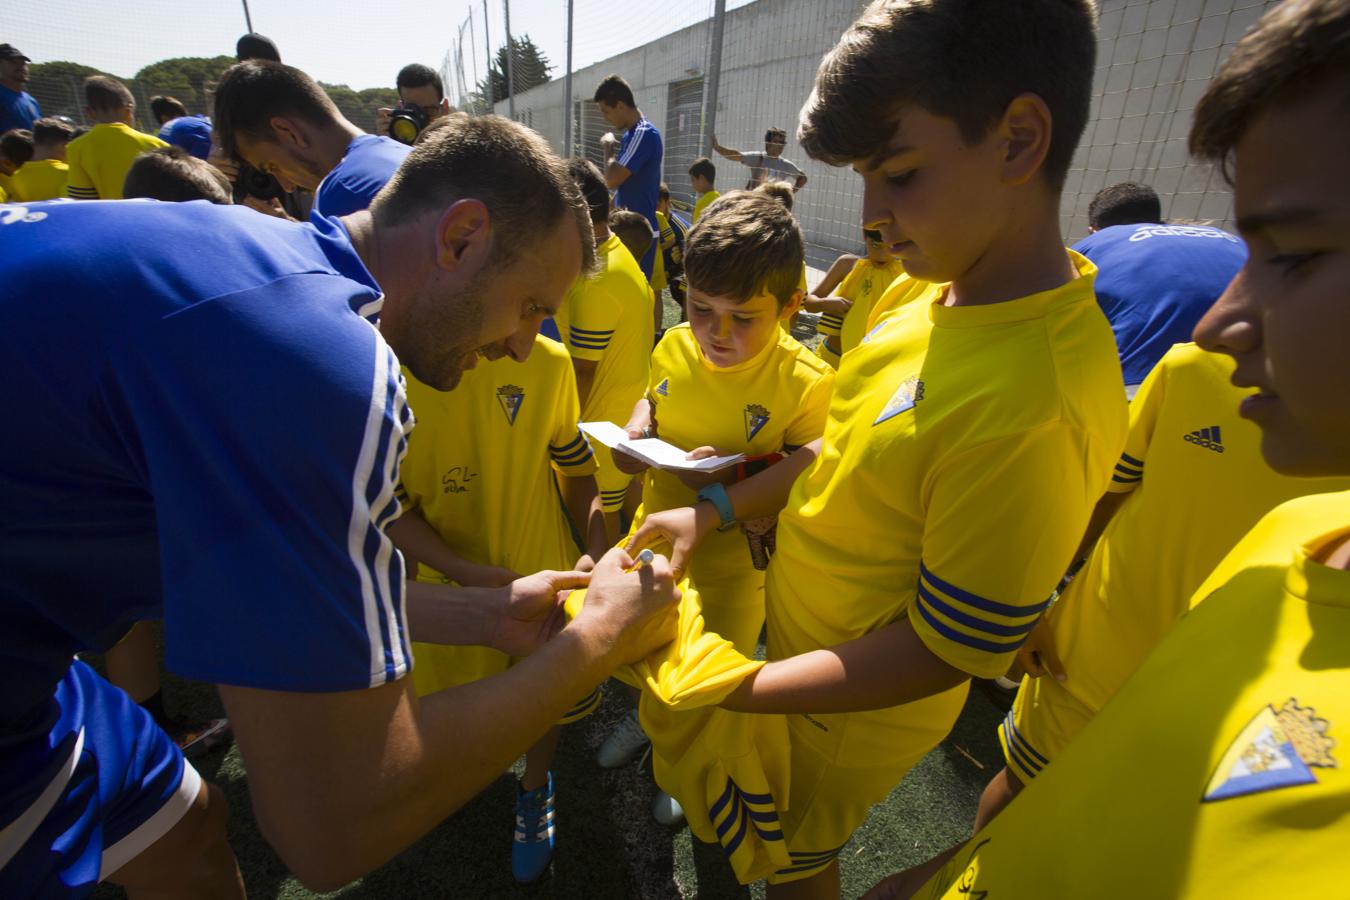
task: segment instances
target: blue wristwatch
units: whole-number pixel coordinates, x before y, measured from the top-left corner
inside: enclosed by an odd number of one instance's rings
[[[713,504],[720,518],[719,531],[726,531],[734,527],[737,523],[731,502],[724,487],[721,483],[715,482],[700,489],[697,494],[697,501],[707,501]]]

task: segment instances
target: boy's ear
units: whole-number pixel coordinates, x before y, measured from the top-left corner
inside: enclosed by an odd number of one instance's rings
[[[804,292],[798,288],[780,311],[779,319],[787,319],[799,311],[804,299]]]
[[[1007,107],[997,127],[999,147],[1005,183],[1016,185],[1025,184],[1037,175],[1049,150],[1053,133],[1052,115],[1044,100],[1036,94],[1024,93],[1014,98]]]

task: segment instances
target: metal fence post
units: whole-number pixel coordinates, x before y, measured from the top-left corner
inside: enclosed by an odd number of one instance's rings
[[[567,0],[567,27],[566,50],[566,63],[564,87],[564,157],[569,159],[572,155],[573,129],[573,83],[572,79],[574,0]]]
[[[495,102],[493,96],[493,87],[491,79],[493,61],[491,55],[490,37],[488,11],[488,0],[483,0],[486,62],[485,91],[483,99],[485,107],[484,112],[489,113],[493,112]]]
[[[506,34],[506,72],[508,96],[508,114],[510,118],[515,119],[514,84],[514,64],[515,48],[511,34],[509,11],[510,0],[503,0],[505,30]]]
[[[705,80],[704,111],[704,132],[700,143],[702,155],[711,156],[711,141],[716,129],[716,115],[721,67],[725,18],[725,0],[715,0],[708,70]]]

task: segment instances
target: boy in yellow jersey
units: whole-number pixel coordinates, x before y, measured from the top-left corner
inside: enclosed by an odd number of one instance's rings
[[[863,180],[863,225],[879,231],[924,295],[889,312],[841,364],[818,457],[799,478],[801,453],[694,506],[651,515],[630,546],[661,536],[672,538],[676,567],[715,526],[781,511],[765,592],[769,662],[726,697],[724,709],[786,715],[790,738],[790,791],[780,824],[792,864],[770,875],[769,897],[836,897],[840,893],[837,854],[866,815],[949,730],[962,706],[970,678],[1002,675],[1040,616],[1074,552],[1125,439],[1126,409],[1112,334],[1095,301],[1092,263],[1064,249],[1057,226],[1061,186],[1088,115],[1096,42],[1093,5],[1087,0],[1038,0],[1009,4],[946,0],[874,2],[824,59],[802,118],[800,142],[816,160],[853,166]],[[951,58],[952,46],[979,47],[979,52]]]
[[[71,141],[67,148],[68,175],[67,192],[72,199],[122,199],[123,185],[127,172],[135,158],[144,151],[168,145],[155,136],[137,131],[132,127],[135,105],[131,92],[118,80],[108,76],[96,75],[84,79],[85,117],[95,125],[88,133]]]
[[[721,195],[714,187],[716,173],[715,164],[707,157],[699,157],[690,167],[688,171],[692,187],[697,196],[692,215],[692,223],[696,224],[707,206],[717,199]]]
[[[659,287],[654,277],[653,286],[659,294],[663,287],[668,289],[672,299],[680,306],[683,322],[685,302],[685,281],[683,277],[683,249],[687,238],[688,224],[672,211],[670,191],[664,183],[659,188],[656,212],[660,240],[659,271],[662,283]]]
[[[555,341],[539,335],[528,358],[520,362],[505,358],[477,364],[451,393],[434,390],[406,373],[409,403],[418,421],[400,471],[404,515],[388,528],[391,537],[409,560],[410,575],[425,583],[485,587],[505,586],[525,572],[586,568],[607,549],[594,477],[594,456],[577,427],[578,407],[568,352]],[[558,735],[556,727],[528,750],[516,804],[516,833],[512,845],[512,872],[521,883],[535,880],[548,865],[554,846],[554,793],[550,770]],[[495,674],[510,666],[508,655],[487,647],[447,646],[414,642],[414,684],[419,697]],[[599,705],[598,690],[577,704],[562,722],[579,719]],[[588,543],[584,556],[573,538],[568,516]],[[555,474],[564,500],[559,503]]]
[[[1345,815],[1350,776],[1345,759],[1350,712],[1344,674],[1350,663],[1350,495],[1344,492],[1293,499],[1266,516],[1229,554],[1198,590],[1187,613],[1072,744],[916,895],[925,898],[1040,898],[1082,895],[1110,898],[1317,897],[1337,894],[1344,879]],[[1232,383],[1247,390],[1237,410],[1261,429],[1261,453],[1269,465],[1286,476],[1350,476],[1350,419],[1343,404],[1350,385],[1344,350],[1350,331],[1350,169],[1342,151],[1350,136],[1344,103],[1350,92],[1350,5],[1341,0],[1288,0],[1269,11],[1232,51],[1197,107],[1190,142],[1193,153],[1233,176],[1236,219],[1251,252],[1242,270],[1194,331],[1199,346],[1234,357]],[[912,896],[910,885],[883,885],[869,897]]]
[[[27,203],[65,197],[69,167],[65,161],[67,146],[74,136],[74,126],[55,118],[43,118],[36,121],[33,128],[33,158],[20,168],[11,179],[17,199]]]
[[[629,210],[614,210],[609,217],[609,228],[636,261],[644,257],[655,241],[656,235],[645,217]],[[654,281],[649,283],[649,291],[651,299],[654,331],[660,333],[663,322],[663,309]],[[653,280],[661,271],[659,265],[661,254],[655,254],[658,264],[654,266]]]
[[[806,310],[822,313],[816,330],[824,337],[818,349],[819,355],[837,369],[843,353],[858,345],[866,329],[866,324],[874,306],[894,280],[904,274],[903,263],[894,257],[879,231],[864,229],[864,238],[867,256],[861,259],[848,255],[840,257],[814,295],[808,298],[805,305]],[[842,263],[846,273],[832,282],[830,277]]]
[[[22,167],[28,163],[34,154],[32,132],[26,129],[12,129],[0,135],[0,186],[14,203],[22,200],[13,180]]]
[[[571,162],[571,171],[589,205],[595,234],[599,271],[595,276],[577,280],[555,319],[561,338],[572,357],[583,421],[625,422],[647,386],[651,349],[654,341],[653,306],[650,288],[634,258],[608,229],[609,192],[596,165],[580,159]],[[620,514],[632,476],[619,471],[607,454],[598,457],[596,477],[604,509],[606,529],[612,543],[621,535]]]
[[[746,454],[753,469],[816,440],[823,434],[834,372],[807,349],[776,326],[796,312],[802,297],[796,281],[804,250],[799,227],[781,203],[757,192],[735,191],[713,203],[690,232],[685,257],[689,289],[687,308],[689,321],[671,328],[654,351],[646,396],[637,403],[625,425],[631,437],[656,435],[699,456]],[[709,536],[688,571],[690,582],[709,599],[703,607],[704,631],[720,634],[747,657],[754,657],[764,618],[765,523],[752,530],[732,529]],[[636,458],[617,450],[611,452],[616,465],[625,472],[644,475],[641,507],[633,525],[637,529],[647,515],[693,503],[703,491],[719,489],[745,475],[746,465],[707,475],[681,475],[649,468]],[[619,765],[646,741],[634,713],[618,727],[599,755],[601,766]],[[679,817],[667,812],[669,798],[658,795],[654,812],[659,822]]]

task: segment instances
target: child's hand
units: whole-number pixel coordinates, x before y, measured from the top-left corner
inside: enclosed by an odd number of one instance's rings
[[[649,467],[645,462],[633,455],[616,448],[612,448],[611,453],[614,464],[623,474],[637,475],[646,471]],[[635,427],[630,423],[626,430],[629,439],[635,440],[654,436],[654,431],[649,432]]]
[[[680,471],[674,473],[684,485],[692,490],[697,491],[712,483],[731,483],[731,475],[734,471],[733,467],[716,472],[690,472]],[[716,448],[709,446],[703,446],[690,451],[685,458],[692,460],[697,460],[722,455]]]

